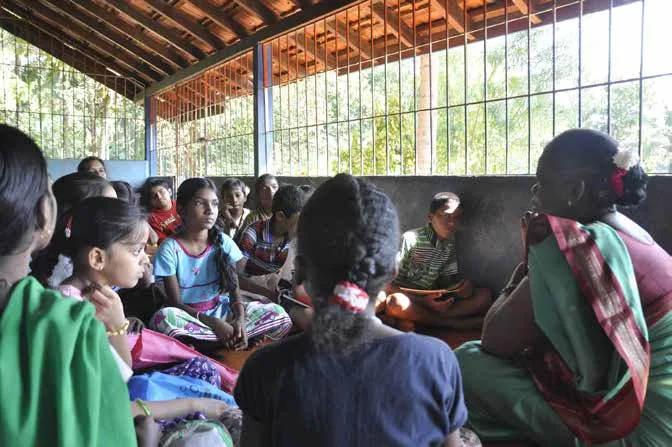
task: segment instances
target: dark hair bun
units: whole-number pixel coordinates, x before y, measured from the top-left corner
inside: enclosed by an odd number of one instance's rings
[[[648,178],[640,164],[638,164],[630,169],[623,178],[624,192],[623,196],[616,200],[617,205],[628,207],[638,205],[646,199],[647,195]]]

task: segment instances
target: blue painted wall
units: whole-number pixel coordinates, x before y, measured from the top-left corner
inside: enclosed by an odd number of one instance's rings
[[[123,160],[113,160],[109,161],[105,161],[109,180],[122,180],[130,183],[132,187],[139,188],[145,181],[149,174],[149,166],[147,160],[135,160],[131,161]],[[78,165],[80,160],[68,159],[49,159],[47,161],[49,172],[53,180],[76,171]]]

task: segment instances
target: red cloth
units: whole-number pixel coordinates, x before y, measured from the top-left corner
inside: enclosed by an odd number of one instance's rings
[[[176,202],[172,201],[172,206],[170,210],[154,210],[150,212],[149,221],[150,226],[157,234],[159,239],[158,242],[160,244],[167,238],[174,234],[177,228],[181,224],[181,220],[176,210]]]

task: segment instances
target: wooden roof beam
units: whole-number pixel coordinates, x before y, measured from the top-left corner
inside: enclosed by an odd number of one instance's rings
[[[305,32],[301,31],[296,33],[296,37],[293,33],[290,34],[290,38],[295,45],[302,51],[316,61],[327,67],[327,63],[323,53],[318,50],[317,41],[313,39],[314,45],[313,49],[309,44],[304,44],[304,40]]]
[[[229,14],[213,6],[205,0],[186,0],[201,11],[206,16],[211,20],[218,25],[234,34],[238,39],[248,36],[249,32],[240,24],[233,19]]]
[[[464,10],[460,10],[457,5],[460,1],[447,0],[448,5],[446,5],[446,0],[430,0],[432,7],[438,9],[442,14],[449,25],[459,33],[466,33],[464,31],[472,28],[470,15],[466,14],[466,24],[465,21],[465,14]],[[472,41],[476,39],[472,34],[467,32],[466,35],[468,40]]]
[[[279,16],[273,11],[265,5],[258,0],[233,0],[234,3],[247,12],[261,19],[264,23],[268,25],[276,23],[279,19]]]
[[[359,37],[345,22],[336,18],[333,22],[329,20],[326,21],[326,27],[340,39],[348,44],[353,49],[370,59],[372,58],[373,50],[370,42],[362,41],[360,47]]]
[[[16,18],[10,14],[0,10],[0,27],[40,49],[91,78],[130,100],[134,100],[134,98],[143,87],[132,80],[127,80],[131,88],[121,83],[117,82],[118,77],[111,75],[105,67],[105,63],[92,58],[82,52],[80,58],[74,52],[61,52],[61,54],[51,54],[54,50],[53,44],[54,40],[59,40],[62,44],[63,42],[53,36],[48,32],[40,27],[36,27],[35,24],[24,21],[23,25],[37,31],[27,33],[24,27],[16,27],[16,20],[7,20]]]
[[[193,20],[185,14],[180,11],[174,6],[169,5],[162,0],[144,0],[145,3],[161,15],[185,30],[199,40],[217,50],[223,48],[224,44],[221,40],[201,24]]]
[[[141,25],[170,44],[197,59],[204,59],[206,54],[178,32],[173,29],[164,26],[155,20],[145,15],[140,11],[131,6],[124,0],[103,0],[109,5],[132,20],[136,23]]]
[[[529,19],[531,23],[536,25],[541,23],[543,21],[536,15],[531,13],[532,6],[531,1],[528,8],[528,0],[511,0],[516,7],[521,13],[521,14],[525,16],[529,14]]]
[[[136,56],[145,62],[151,67],[164,75],[173,74],[175,70],[158,58],[141,48],[131,41],[117,35],[97,21],[93,20],[88,16],[75,7],[67,0],[43,0],[44,3],[50,6],[52,10],[64,14],[78,23],[126,50],[129,54]]]
[[[186,68],[189,64],[181,55],[174,51],[172,47],[164,43],[157,42],[153,37],[124,21],[111,11],[99,6],[90,0],[70,0],[71,3],[75,5],[82,11],[91,16],[90,20],[100,20],[108,26],[127,36],[138,44],[144,46],[153,51],[176,68]]]
[[[386,6],[383,0],[383,2],[374,3],[372,7],[372,12],[382,23],[386,23],[390,29],[401,42],[409,48],[414,46],[414,34],[412,29],[394,12],[392,8]],[[387,12],[387,20],[385,20],[386,14]]]
[[[81,40],[85,47],[90,46],[95,48],[101,53],[107,56],[113,61],[118,63],[107,63],[112,69],[126,76],[138,78],[150,83],[160,80],[162,76],[145,67],[141,67],[137,60],[133,60],[123,55],[123,52],[118,47],[108,44],[92,32],[87,29],[83,29],[72,21],[51,11],[47,12],[42,9],[38,0],[21,0],[13,4],[19,4],[25,7],[30,11],[29,14],[33,17],[50,24],[60,30],[61,33],[65,33],[73,36],[75,40]],[[5,2],[4,6],[9,6],[13,3]]]

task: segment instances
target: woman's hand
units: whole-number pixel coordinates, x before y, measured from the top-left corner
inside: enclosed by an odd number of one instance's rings
[[[224,402],[216,399],[204,398],[191,398],[190,403],[191,413],[200,412],[204,414],[208,419],[217,420],[230,407]]]
[[[90,301],[96,307],[96,318],[103,323],[108,331],[116,331],[123,327],[126,321],[122,303],[119,295],[108,286],[102,286],[93,285],[87,295]]]

